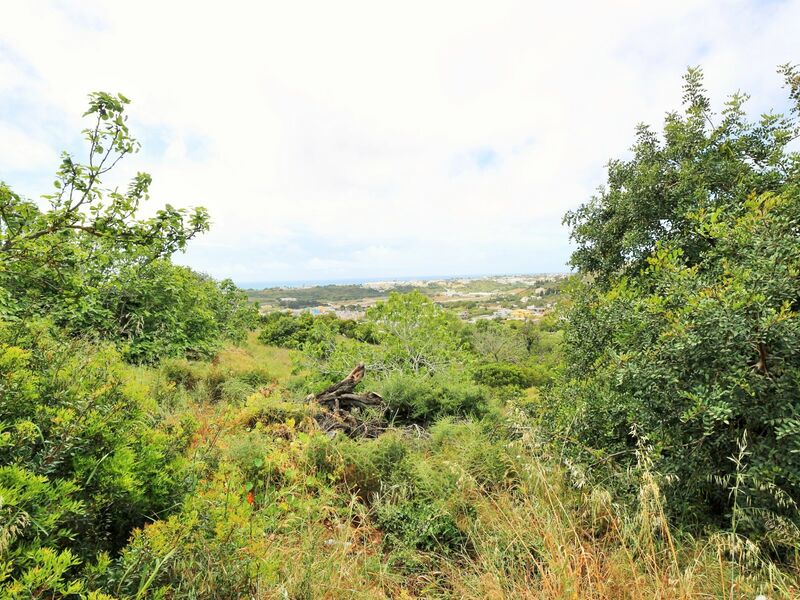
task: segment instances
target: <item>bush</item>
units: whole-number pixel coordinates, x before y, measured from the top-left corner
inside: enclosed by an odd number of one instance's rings
[[[194,389],[199,382],[205,379],[208,371],[207,365],[200,363],[190,361],[184,358],[178,359],[170,359],[163,361],[162,368],[165,378],[176,385],[179,385],[189,390]]]
[[[390,550],[402,549],[404,547],[427,552],[436,552],[445,554],[462,553],[466,551],[468,540],[466,533],[460,528],[454,517],[435,503],[431,503],[428,499],[419,499],[396,502],[382,502],[375,512],[375,523],[387,534],[383,544]]]
[[[469,359],[463,334],[463,327],[455,315],[445,310],[419,291],[404,294],[391,292],[388,299],[369,308],[367,312],[367,321],[374,326],[376,338],[380,343],[377,359],[381,370],[396,371],[425,375],[444,373],[457,366],[465,364]]]
[[[521,388],[526,388],[534,385],[534,378],[530,370],[524,368],[519,366],[506,363],[493,363],[478,366],[473,373],[473,378],[476,383],[496,387],[515,386]]]
[[[175,506],[189,486],[188,464],[182,456],[189,438],[178,431],[152,427],[154,405],[147,390],[127,381],[127,368],[117,351],[108,346],[93,346],[83,342],[63,342],[53,339],[46,328],[0,329],[0,464],[0,515],[10,518],[11,528],[1,529],[11,583],[25,577],[26,572],[46,567],[53,551],[66,552],[71,556],[64,578],[72,571],[73,563],[95,558],[98,552],[116,552],[125,544],[132,529]]]
[[[266,368],[260,367],[255,367],[242,370],[238,370],[234,372],[237,379],[253,387],[264,386],[270,384],[274,379],[271,373]]]
[[[255,386],[240,378],[236,377],[232,377],[222,382],[218,387],[220,400],[235,405],[242,405],[253,393],[257,391]]]
[[[268,548],[252,541],[248,525],[254,512],[246,499],[245,486],[241,476],[229,468],[223,468],[221,474],[207,485],[200,495],[189,497],[180,513],[160,520],[136,532],[119,559],[104,577],[107,589],[124,598],[172,598],[177,584],[189,598],[240,598],[242,593],[255,594],[252,584],[254,576],[274,577],[278,565],[263,560]],[[241,550],[257,548],[258,553]]]
[[[445,417],[430,428],[432,448],[445,460],[451,460],[460,464],[479,485],[489,489],[503,489],[516,479],[513,463],[506,450],[508,443],[508,439],[491,440],[483,428],[483,422],[455,422]]]
[[[113,339],[125,342],[125,356],[135,362],[153,363],[164,357],[183,356],[194,359],[211,357],[219,350],[223,341],[243,342],[247,332],[255,326],[257,318],[257,308],[247,300],[246,295],[228,280],[219,282],[181,266],[163,260],[151,263],[146,266],[126,269],[103,286],[102,295],[106,313],[100,313],[95,320],[84,322],[85,329],[101,331]]]
[[[424,453],[427,447],[424,441],[416,442],[391,429],[374,440],[356,441],[340,436],[333,440],[319,434],[310,439],[305,452],[307,466],[314,472],[334,481],[349,493],[355,494],[371,507],[371,515],[376,525],[385,533],[384,544],[387,550],[402,554],[404,550],[451,553],[463,551],[469,540],[458,522],[469,510],[457,495],[459,475],[439,462],[430,461]]]
[[[258,423],[266,424],[283,423],[291,419],[298,425],[313,417],[316,409],[314,405],[309,403],[283,400],[277,397],[257,393],[253,393],[247,399],[244,407],[239,414],[239,422],[243,423],[252,428]]]
[[[376,438],[359,443],[345,437],[339,436],[334,440],[322,435],[312,436],[305,450],[306,463],[312,471],[324,475],[342,486],[350,493],[355,493],[366,502],[371,502],[384,487],[403,484],[411,479],[410,449],[408,441],[403,439],[397,432],[389,431]]]
[[[169,359],[162,362],[161,370],[166,380],[187,391],[199,401],[225,401],[240,405],[252,394],[272,382],[274,378],[262,367],[255,367],[226,364],[218,364],[180,359]]]
[[[102,339],[124,345],[124,357],[136,363],[153,363],[166,356],[210,357],[224,340],[242,341],[257,319],[257,309],[230,280],[220,282],[173,263],[168,259],[196,235],[207,230],[209,221],[206,209],[185,210],[166,205],[147,218],[136,218],[142,203],[149,198],[150,175],[138,172],[127,188],[102,187],[98,165],[106,164],[103,174],[140,146],[127,128],[126,97],[99,92],[90,95],[89,110],[83,115],[95,122],[83,132],[88,143],[88,164],[65,152],[55,178],[53,194],[43,195],[48,201],[38,204],[20,197],[0,181],[0,317],[15,320],[47,318],[72,335]]]
[[[378,344],[378,333],[373,323],[359,323],[353,320],[342,320],[331,314],[325,314],[314,316],[305,312],[295,316],[290,313],[278,312],[273,312],[261,317],[262,329],[258,339],[264,344],[293,349],[304,348],[309,345],[313,346],[330,340],[338,335],[361,342],[372,344]]]
[[[378,384],[378,392],[387,404],[391,417],[400,423],[427,423],[443,416],[480,416],[487,410],[489,398],[485,388],[459,379],[454,375],[452,379],[445,375],[433,377],[419,376],[402,373],[393,373]]]
[[[298,349],[306,342],[314,322],[313,316],[307,312],[295,317],[289,313],[275,312],[262,317],[262,329],[259,335],[259,340],[264,344],[293,349]]]

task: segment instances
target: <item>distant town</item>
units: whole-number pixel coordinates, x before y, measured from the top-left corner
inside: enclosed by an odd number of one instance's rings
[[[563,282],[570,275],[564,272],[543,274],[515,275],[407,280],[392,280],[351,284],[309,285],[298,287],[285,286],[247,291],[250,299],[259,302],[261,312],[283,311],[299,314],[306,312],[316,315],[333,314],[342,319],[362,320],[368,308],[394,291],[403,292],[418,291],[430,297],[437,303],[455,312],[463,320],[473,322],[483,319],[521,320],[537,320],[553,308],[559,298]]]

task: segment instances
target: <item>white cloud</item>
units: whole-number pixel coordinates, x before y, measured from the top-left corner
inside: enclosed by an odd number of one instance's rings
[[[51,168],[58,155],[44,142],[26,134],[26,132],[16,128],[9,123],[0,122],[0,164],[3,170],[10,170],[14,171],[36,169],[46,170]]]
[[[75,143],[86,93],[98,89],[121,91],[133,99],[131,122],[145,146],[145,153],[128,161],[126,173],[147,169],[154,177],[153,202],[208,206],[215,224],[211,233],[196,242],[182,260],[200,269],[242,281],[562,269],[568,254],[567,231],[559,225],[563,212],[586,200],[603,180],[603,163],[629,148],[636,122],[660,123],[664,113],[680,105],[680,78],[687,65],[703,64],[715,99],[740,88],[752,92],[754,109],[780,108],[785,99],[774,66],[800,58],[800,2],[680,1],[672,2],[461,2],[197,2],[75,3],[34,1],[4,4],[0,11],[0,178],[23,168],[41,175],[19,183],[29,195],[44,192],[56,164],[43,164],[63,146]]]

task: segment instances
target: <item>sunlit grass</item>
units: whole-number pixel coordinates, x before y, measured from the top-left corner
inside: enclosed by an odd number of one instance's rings
[[[256,368],[264,368],[275,378],[278,383],[285,385],[291,375],[292,367],[292,362],[289,349],[267,346],[257,340],[257,332],[251,332],[245,343],[240,346],[228,345],[218,354],[218,363],[221,368],[229,369],[234,373],[250,370]]]

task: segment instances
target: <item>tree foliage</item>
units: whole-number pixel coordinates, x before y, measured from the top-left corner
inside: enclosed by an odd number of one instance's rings
[[[561,423],[584,443],[619,460],[634,459],[636,447],[649,446],[658,467],[670,482],[674,510],[743,531],[768,535],[775,546],[788,544],[786,534],[800,522],[796,503],[800,495],[800,256],[800,157],[786,148],[798,134],[796,111],[788,116],[769,114],[751,123],[744,112],[744,95],[731,97],[717,125],[697,70],[689,70],[685,86],[686,114],[668,114],[662,139],[641,126],[631,161],[612,161],[609,167],[609,189],[567,217],[578,245],[572,261],[586,281],[575,290],[566,337],[570,379],[562,393]],[[796,97],[797,79],[788,83]]]
[[[103,179],[120,160],[138,150],[138,143],[129,133],[123,95],[91,94],[88,116],[94,124],[84,131],[89,156],[84,164],[65,152],[54,183],[55,191],[38,202],[24,199],[0,182],[0,582],[3,598],[84,597],[100,599],[104,595],[86,590],[85,580],[76,579],[80,565],[103,566],[127,541],[132,529],[173,508],[192,482],[184,454],[191,434],[180,423],[160,427],[155,389],[140,383],[124,361],[153,362],[167,355],[210,356],[226,338],[240,342],[257,318],[257,309],[231,281],[220,282],[171,263],[169,257],[209,226],[205,209],[181,210],[167,205],[148,219],[136,216],[148,194],[150,175],[138,173],[124,192],[104,186]]]
[[[0,186],[0,264],[5,300],[1,307],[7,317],[36,311],[57,309],[58,317],[69,320],[73,312],[92,311],[94,296],[85,292],[94,288],[122,265],[146,263],[181,250],[193,236],[208,229],[208,214],[200,207],[190,212],[167,205],[149,219],[136,219],[139,208],[149,197],[150,176],[139,172],[124,190],[103,187],[103,179],[124,157],[138,151],[140,145],[128,130],[125,106],[130,102],[123,96],[99,92],[90,95],[89,107],[84,116],[93,117],[93,125],[83,131],[88,147],[88,158],[84,164],[65,151],[54,182],[54,193],[43,196],[44,208],[15,194],[4,184]],[[53,298],[66,296],[60,304]]]
[[[224,340],[242,342],[248,330],[252,329],[258,321],[257,307],[248,301],[246,294],[235,286],[231,280],[218,281],[182,266],[160,259],[144,266],[132,265],[121,270],[119,274],[98,288],[102,309],[93,321],[84,321],[85,329],[97,331],[124,344],[126,357],[136,362],[152,362],[167,356],[182,355],[191,358],[210,357],[218,350]]]
[[[750,121],[745,110],[748,95],[736,93],[729,98],[719,117],[711,112],[711,103],[702,86],[702,71],[691,68],[685,77],[684,94],[685,112],[672,112],[667,115],[661,137],[645,123],[638,126],[631,160],[611,160],[608,165],[608,183],[587,203],[564,217],[578,246],[570,261],[580,272],[590,274],[601,284],[612,281],[615,276],[634,274],[646,266],[647,259],[660,242],[673,242],[682,248],[685,260],[691,264],[699,260],[712,242],[696,232],[689,215],[700,209],[713,211],[717,207],[741,207],[747,196],[779,191],[798,177],[800,163],[797,154],[786,149],[800,132],[796,118],[797,105],[791,115],[765,114],[757,121]],[[794,101],[799,85],[796,69],[783,67]]]
[[[493,320],[482,320],[477,322],[472,335],[472,346],[476,353],[487,360],[496,362],[521,363],[527,358],[530,346],[534,342],[526,336],[525,332],[513,329],[501,322]]]
[[[529,370],[514,364],[501,363],[489,363],[478,366],[473,373],[473,379],[478,383],[497,388],[509,386],[513,386],[519,388],[527,388],[534,384],[534,376]]]
[[[443,309],[418,291],[405,294],[392,293],[386,301],[377,303],[367,311],[367,320],[374,324],[382,350],[383,368],[387,370],[409,371],[415,374],[424,373],[432,374],[445,369],[465,359],[464,342],[460,334],[460,325],[456,317]]]
[[[151,361],[168,354],[191,353],[197,355],[208,354],[219,339],[226,337],[240,338],[255,323],[256,312],[230,282],[219,283],[169,263],[169,257],[184,248],[189,240],[208,229],[209,219],[205,209],[185,210],[166,205],[149,218],[138,218],[138,211],[149,197],[150,175],[138,172],[124,191],[103,184],[107,175],[123,158],[138,151],[140,145],[128,129],[125,107],[130,102],[123,96],[100,92],[91,94],[86,116],[93,124],[82,132],[89,148],[85,163],[64,151],[54,182],[54,193],[43,196],[41,204],[21,197],[0,182],[0,319],[19,322],[43,316],[74,334],[101,336],[130,344],[132,359]]]

